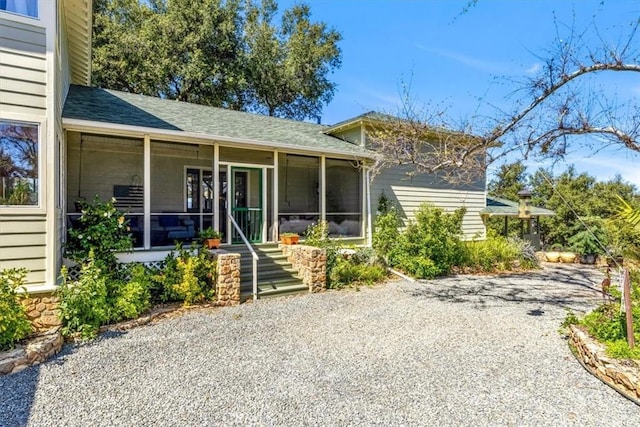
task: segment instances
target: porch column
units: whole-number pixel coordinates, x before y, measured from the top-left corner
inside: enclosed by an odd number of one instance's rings
[[[320,159],[320,183],[319,187],[320,195],[320,209],[321,215],[320,220],[325,221],[326,219],[326,158],[323,154]]]
[[[371,205],[370,182],[370,170],[364,166],[363,174],[364,178],[363,188],[364,186],[364,194],[366,202],[366,208],[365,206],[367,216],[366,220],[365,237],[366,235],[367,246],[372,247],[372,232],[373,234],[372,225]],[[363,228],[364,226],[364,222],[363,220]]]
[[[219,201],[220,193],[219,170],[219,144],[215,143],[214,145],[213,168],[212,166],[213,174],[213,226],[214,230],[219,231],[221,218],[220,217]]]
[[[151,245],[151,208],[150,204],[151,200],[151,190],[150,186],[151,182],[151,142],[149,134],[145,134],[144,137],[143,147],[144,167],[143,190],[143,209],[144,215],[143,219],[144,231],[144,235],[143,244],[145,249],[150,249]]]
[[[274,159],[273,188],[273,234],[270,238],[276,241],[278,240],[279,232],[279,213],[278,209],[279,205],[279,154],[278,150],[274,150]]]
[[[267,208],[267,193],[268,181],[267,168],[262,166],[262,196],[261,194],[262,201],[261,206],[263,219],[262,224],[261,241],[263,242],[267,241],[267,215],[265,215]]]

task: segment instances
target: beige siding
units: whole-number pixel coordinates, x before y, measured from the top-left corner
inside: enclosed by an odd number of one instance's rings
[[[0,111],[5,112],[44,115],[46,108],[46,48],[45,29],[37,26],[20,23],[0,18]]]
[[[0,215],[0,270],[8,268],[26,268],[30,271],[27,277],[27,284],[32,285],[44,284],[45,279],[46,255],[46,219],[44,215],[19,216],[15,215]]]
[[[465,205],[467,211],[463,220],[463,231],[466,238],[484,238],[486,231],[480,215],[480,210],[485,207],[486,201],[484,189],[472,186],[454,188],[452,185],[447,185],[427,175],[417,176],[410,180],[406,178],[404,171],[400,168],[390,168],[376,176],[371,186],[371,201],[373,214],[377,210],[379,198],[382,192],[399,208],[401,216],[405,224],[410,221],[415,219],[415,213],[423,203],[427,202],[450,212]]]

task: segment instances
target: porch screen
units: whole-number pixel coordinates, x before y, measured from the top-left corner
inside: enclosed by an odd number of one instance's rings
[[[278,196],[279,228],[280,233],[287,232],[295,232],[303,235],[309,225],[318,221],[320,217],[319,191],[320,173],[320,159],[316,157],[286,154],[281,154],[279,158]]]
[[[357,162],[335,159],[326,159],[326,219],[329,225],[329,234],[334,236],[355,237],[361,236],[362,200],[362,173]]]

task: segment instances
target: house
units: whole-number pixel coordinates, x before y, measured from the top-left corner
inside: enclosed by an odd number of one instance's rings
[[[91,67],[91,0],[18,0],[0,3],[0,154],[13,165],[0,171],[0,268],[27,267],[29,292],[42,295],[54,291],[61,264],[66,231],[79,217],[78,201],[115,198],[117,206],[127,213],[137,250],[123,258],[150,261],[161,259],[175,241],[190,242],[201,229],[211,226],[221,231],[226,246],[243,242],[243,237],[257,245],[276,241],[282,231],[302,232],[315,221],[327,220],[330,234],[341,237],[356,245],[369,243],[376,204],[381,191],[395,198],[408,220],[424,200],[449,209],[466,205],[465,232],[468,236],[485,234],[478,210],[484,207],[484,187],[453,188],[424,176],[405,181],[401,170],[388,170],[370,183],[367,164],[374,156],[367,148],[362,118],[355,118],[330,127],[90,87]]]

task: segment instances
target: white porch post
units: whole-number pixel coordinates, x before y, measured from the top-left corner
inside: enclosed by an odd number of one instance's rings
[[[151,200],[151,144],[150,136],[146,133],[144,136],[143,152],[144,162],[143,195],[144,217],[143,221],[144,227],[144,249],[150,249],[151,245],[151,208],[150,204]]]
[[[262,201],[261,205],[262,211],[261,215],[263,216],[262,225],[262,233],[261,241],[263,242],[267,241],[267,220],[266,222],[267,217],[266,212],[268,208],[267,203],[267,183],[268,185],[267,178],[268,178],[267,173],[267,168],[262,166],[262,193],[261,198],[262,196]]]
[[[325,222],[326,218],[326,158],[323,154],[320,159],[321,160],[320,165],[320,184],[319,188],[320,194],[320,201],[321,215],[320,219]]]
[[[366,212],[367,216],[366,227],[366,236],[367,246],[372,247],[372,235],[373,231],[372,226],[371,196],[370,177],[370,170],[365,167],[364,174],[365,183],[364,183],[366,198]]]
[[[221,218],[220,217],[219,201],[220,193],[219,170],[219,144],[215,143],[214,145],[213,168],[212,166],[213,174],[213,226],[214,230],[219,231]],[[226,221],[226,217],[224,220]]]
[[[273,240],[278,240],[279,232],[279,214],[278,209],[279,191],[279,154],[278,150],[274,150],[274,161],[273,184],[273,232],[271,238]]]

